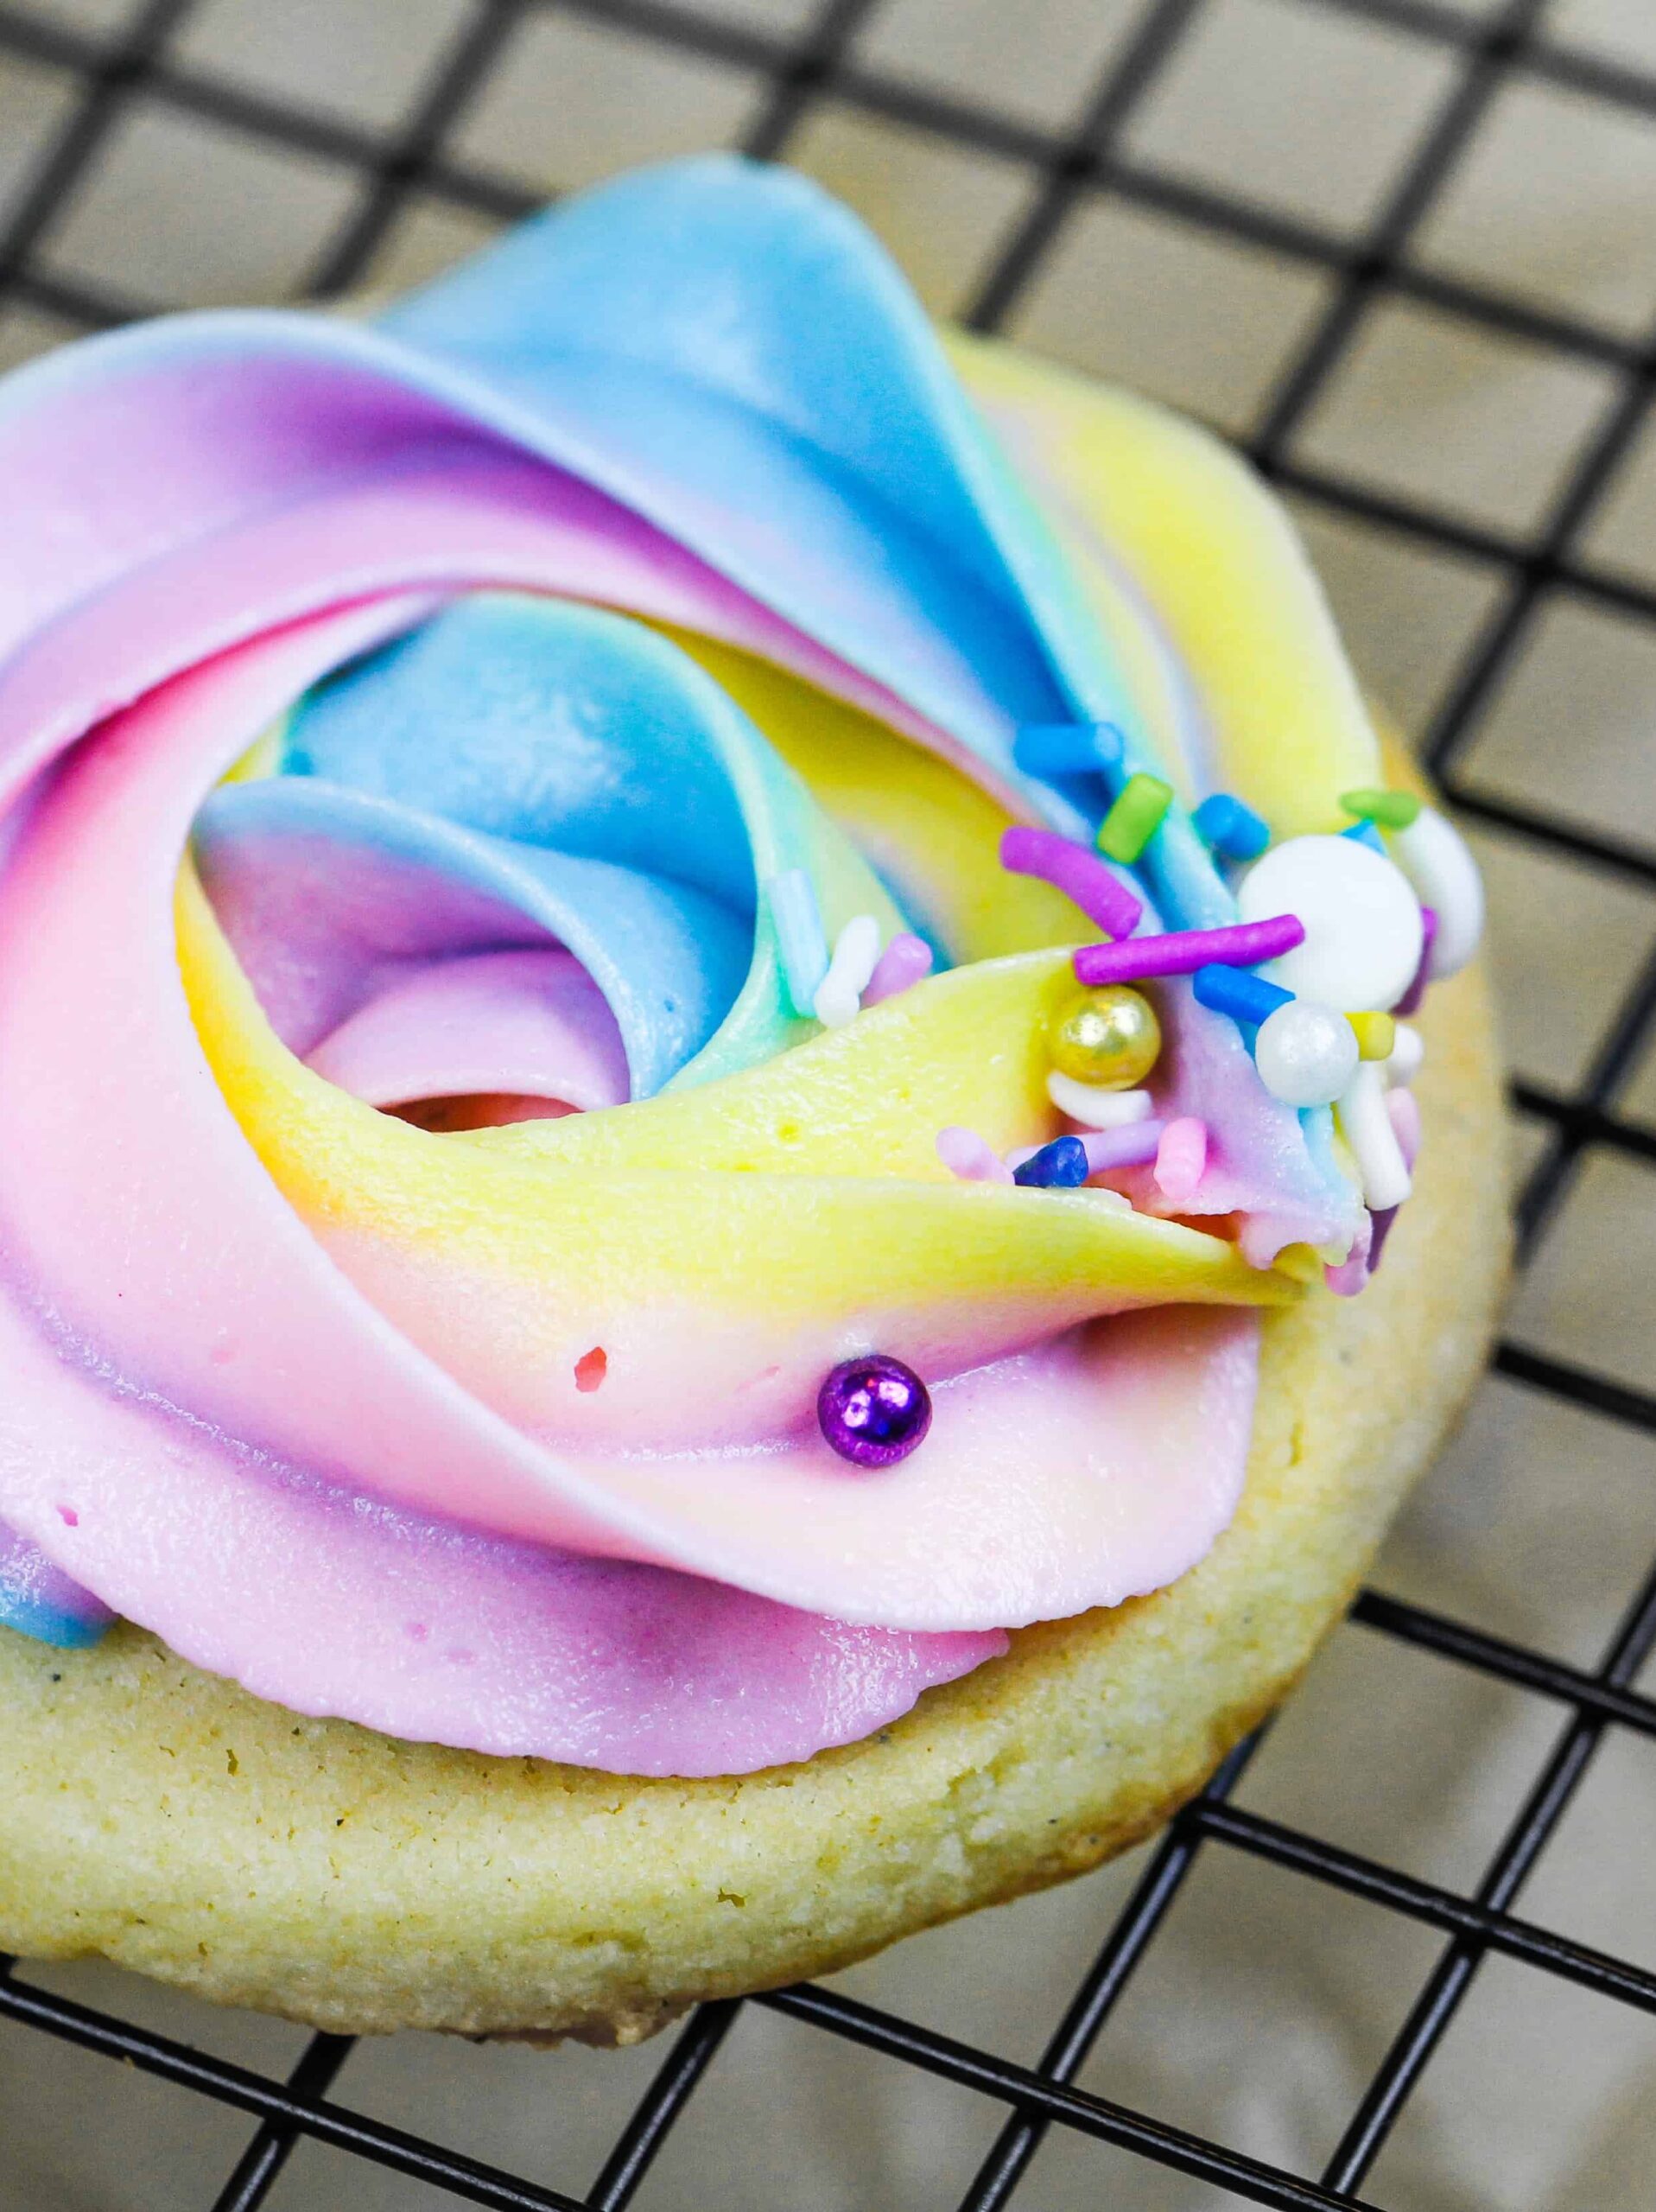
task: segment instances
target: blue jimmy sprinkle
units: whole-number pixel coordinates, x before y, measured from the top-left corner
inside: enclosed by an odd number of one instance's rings
[[[1028,724],[1017,731],[1013,747],[1015,765],[1025,774],[1042,780],[1073,774],[1114,775],[1120,767],[1125,755],[1122,732],[1111,722]]]
[[[1191,817],[1196,831],[1215,852],[1224,858],[1244,861],[1257,858],[1270,843],[1270,830],[1263,818],[1240,799],[1229,793],[1214,793],[1201,802]]]
[[[1064,1135],[1047,1143],[1014,1171],[1014,1182],[1026,1188],[1073,1188],[1084,1183],[1089,1172],[1086,1147],[1078,1137]]]
[[[1193,992],[1198,1002],[1240,1023],[1259,1024],[1292,999],[1294,994],[1246,969],[1212,963],[1197,969],[1193,975]]]

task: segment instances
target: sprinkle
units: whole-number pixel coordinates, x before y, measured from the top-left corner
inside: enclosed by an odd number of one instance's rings
[[[1044,1025],[1045,1043],[1053,1069],[1076,1081],[1101,1089],[1124,1090],[1140,1087],[1157,1064],[1163,1043],[1159,1020],[1148,997],[1128,985],[1079,988],[1052,1008]]]
[[[847,1027],[860,1009],[861,995],[870,982],[880,956],[879,929],[876,918],[864,913],[847,920],[836,938],[828,970],[813,997],[813,1009],[818,1020],[829,1029]]]
[[[1274,1013],[1259,1027],[1253,1044],[1255,1063],[1261,1083],[1272,1096],[1298,1109],[1324,1109],[1346,1089],[1359,1062],[1356,1039],[1349,1021],[1339,1012],[1313,1000],[1297,999]]]
[[[1386,1107],[1405,1165],[1412,1173],[1419,1151],[1422,1130],[1419,1107],[1412,1091],[1405,1086],[1386,1093]]]
[[[1412,1173],[1418,1153],[1420,1135],[1420,1116],[1413,1093],[1404,1087],[1387,1092],[1385,1105],[1406,1168]],[[1367,1259],[1370,1274],[1378,1268],[1383,1249],[1397,1216],[1398,1207],[1374,1211],[1371,1245]]]
[[[1483,930],[1484,899],[1477,867],[1459,832],[1435,809],[1423,806],[1412,823],[1395,836],[1395,857],[1422,901],[1436,910],[1438,926],[1430,958],[1429,975],[1434,980],[1457,973],[1474,957]]]
[[[1300,921],[1290,913],[1236,925],[1139,938],[1111,944],[1084,947],[1075,955],[1074,966],[1078,980],[1089,985],[1132,981],[1152,976],[1190,974],[1210,963],[1246,968],[1276,957],[1300,945],[1305,934]]]
[[[1373,1224],[1367,1265],[1370,1276],[1378,1269],[1385,1244],[1399,1211],[1396,1207],[1372,1211],[1370,1216]]]
[[[1245,921],[1282,913],[1297,915],[1305,932],[1303,944],[1272,969],[1270,978],[1303,996],[1348,1010],[1391,1007],[1405,988],[1418,959],[1421,928],[1419,902],[1407,878],[1389,857],[1337,835],[1310,834],[1277,844],[1248,870],[1235,891],[1238,912]]]
[[[1085,1148],[1089,1173],[1109,1172],[1121,1167],[1145,1165],[1155,1160],[1166,1124],[1159,1119],[1149,1119],[1119,1128],[1084,1132],[1079,1140]]]
[[[1395,1046],[1397,1025],[1389,1013],[1366,1011],[1348,1014],[1347,1018],[1356,1037],[1360,1058],[1367,1062],[1388,1060]]]
[[[1013,1178],[1012,1171],[980,1134],[961,1126],[949,1126],[939,1130],[936,1141],[937,1154],[943,1165],[957,1178],[963,1180],[1012,1184]]]
[[[1418,1031],[1406,1023],[1396,1023],[1393,1050],[1387,1058],[1384,1071],[1388,1085],[1408,1086],[1418,1073],[1424,1059],[1424,1044]]]
[[[1192,990],[1198,1002],[1240,1023],[1259,1024],[1293,999],[1293,994],[1242,969],[1210,963],[1195,970]]]
[[[817,1401],[818,1421],[825,1440],[838,1455],[858,1466],[878,1470],[898,1463],[923,1443],[932,1420],[932,1402],[922,1377],[905,1363],[889,1355],[872,1352],[840,1363],[822,1381]]]
[[[1412,793],[1398,790],[1363,788],[1340,794],[1338,804],[1348,812],[1361,820],[1396,830],[1406,830],[1421,811],[1421,801]]]
[[[1041,1147],[1015,1169],[1013,1179],[1019,1186],[1036,1188],[1075,1188],[1084,1182],[1089,1171],[1088,1155],[1082,1140],[1065,1135]]]
[[[1431,976],[1433,950],[1438,927],[1437,910],[1429,905],[1422,905],[1421,911],[1423,933],[1421,952],[1415,973],[1402,997],[1397,1001],[1393,1011],[1398,1015],[1411,1015],[1420,1008]]]
[[[1270,842],[1270,829],[1263,818],[1231,793],[1214,793],[1201,802],[1191,817],[1195,828],[1213,850],[1225,858],[1245,861],[1258,858]]]
[[[1015,766],[1026,775],[1041,779],[1068,774],[1107,772],[1120,766],[1124,745],[1121,731],[1113,723],[1077,723],[1028,724],[1015,733],[1013,753]]]
[[[908,931],[895,935],[879,957],[860,1000],[865,1009],[899,994],[923,979],[930,973],[934,957],[931,949],[923,939]]]
[[[788,997],[796,1014],[811,1016],[815,995],[828,969],[828,950],[815,892],[803,869],[794,868],[767,877],[763,888],[773,925]]]
[[[1050,830],[1018,826],[1004,832],[999,850],[1000,864],[1010,872],[1043,880],[1069,897],[1094,924],[1116,939],[1130,936],[1143,915],[1143,904],[1100,859],[1079,844]]]
[[[1124,865],[1137,861],[1168,811],[1174,796],[1171,786],[1158,778],[1139,772],[1130,776],[1101,824],[1095,839],[1100,852]]]
[[[1365,1204],[1377,1212],[1399,1205],[1410,1196],[1411,1175],[1387,1107],[1379,1068],[1372,1062],[1361,1063],[1337,1104],[1339,1124],[1357,1165]]]
[[[1114,1129],[1147,1119],[1152,1110],[1151,1092],[1140,1089],[1120,1090],[1081,1082],[1054,1068],[1047,1076],[1047,1092],[1050,1102],[1069,1117],[1093,1129]]]
[[[1372,822],[1363,820],[1339,833],[1347,839],[1364,844],[1373,850],[1384,855],[1386,852],[1385,842]]]
[[[1164,1195],[1175,1205],[1187,1205],[1194,1197],[1207,1164],[1209,1136],[1205,1122],[1196,1117],[1182,1116],[1166,1123],[1155,1156],[1154,1179]]]

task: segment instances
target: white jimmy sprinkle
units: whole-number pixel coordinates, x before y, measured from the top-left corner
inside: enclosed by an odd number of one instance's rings
[[[812,1007],[817,1020],[830,1029],[847,1026],[860,1009],[860,999],[872,976],[880,951],[879,926],[874,917],[862,913],[847,922],[837,936],[827,971],[813,996]]]

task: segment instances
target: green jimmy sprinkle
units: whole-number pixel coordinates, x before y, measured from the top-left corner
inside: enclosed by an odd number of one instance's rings
[[[1099,852],[1120,864],[1136,862],[1165,816],[1175,795],[1171,785],[1158,778],[1137,772],[1129,778],[1098,829],[1096,842]]]
[[[1419,814],[1422,801],[1406,791],[1384,789],[1357,789],[1340,795],[1338,804],[1358,819],[1370,821],[1385,829],[1401,830],[1409,828]]]

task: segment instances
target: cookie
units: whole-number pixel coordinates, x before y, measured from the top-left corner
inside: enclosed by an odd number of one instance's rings
[[[1419,1021],[1429,1051],[1418,1084],[1426,1133],[1417,1185],[1371,1285],[1355,1300],[1317,1293],[1265,1321],[1260,1393],[1245,1495],[1235,1518],[1202,1562],[1154,1596],[1015,1633],[1008,1654],[937,1689],[870,1740],[735,1779],[642,1780],[394,1740],[346,1722],[304,1719],[190,1667],[128,1625],[92,1651],[60,1653],[0,1630],[0,1946],[35,1957],[103,1956],[218,2001],[251,2005],[336,2031],[436,2030],[632,2043],[695,2003],[835,1970],[914,1930],[1078,1874],[1152,1832],[1285,1692],[1350,1599],[1398,1501],[1431,1459],[1481,1367],[1505,1269],[1503,1122],[1485,986],[1472,969],[1435,990]]]

